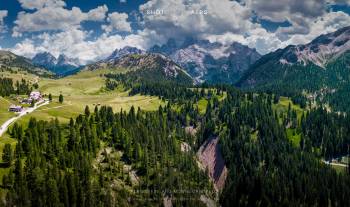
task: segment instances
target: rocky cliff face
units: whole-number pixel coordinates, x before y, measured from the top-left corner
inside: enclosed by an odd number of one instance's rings
[[[220,83],[224,82],[229,83],[233,83],[238,80],[243,72],[253,63],[260,58],[260,54],[256,52],[256,50],[235,42],[231,45],[225,45],[218,43],[214,43],[204,40],[199,41],[197,40],[189,39],[179,45],[175,41],[170,39],[167,44],[160,46],[155,46],[148,51],[164,54],[168,56],[173,60],[180,65],[198,82],[204,82],[206,81],[214,83]]]
[[[42,52],[44,53],[39,53],[32,58],[32,61],[35,65],[43,67],[55,73],[60,75],[65,74],[78,69],[80,67],[79,60],[67,57],[66,55],[62,54],[57,58],[52,55],[53,54],[46,52]]]
[[[137,48],[133,47],[130,47],[128,46],[120,49],[116,49],[106,60],[108,61],[112,61],[123,57],[128,55],[135,54],[145,54],[146,52]]]
[[[200,163],[200,167],[204,170],[208,170],[209,178],[213,181],[215,189],[219,191],[223,190],[227,176],[228,171],[221,153],[219,143],[218,144],[219,138],[217,137],[208,140],[201,146],[197,154]]]
[[[305,65],[309,63],[312,63],[323,68],[332,60],[340,56],[350,49],[350,27],[345,27],[335,32],[319,36],[310,43],[305,45],[291,46],[285,49],[284,53],[280,59],[281,64],[290,64],[301,63]]]

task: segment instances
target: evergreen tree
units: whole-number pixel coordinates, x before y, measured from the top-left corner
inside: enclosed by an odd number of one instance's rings
[[[61,103],[62,104],[64,100],[64,98],[62,94],[60,94],[59,97],[59,103]]]
[[[88,106],[86,106],[84,112],[85,110],[85,114],[88,118],[90,115],[90,111]]]
[[[11,163],[12,161],[12,152],[11,145],[9,144],[5,144],[3,151],[3,155],[2,156],[3,162],[7,163]]]

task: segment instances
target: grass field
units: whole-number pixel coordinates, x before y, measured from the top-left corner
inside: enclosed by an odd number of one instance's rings
[[[2,97],[0,97],[0,125],[6,121],[7,120],[15,116],[16,115],[12,112],[9,112],[8,110],[9,106],[13,103],[11,101]]]
[[[208,103],[208,100],[204,98],[201,98],[198,102],[197,104],[200,114],[205,114]],[[227,96],[227,93],[225,92],[221,95],[216,95],[217,99],[218,97],[219,102],[223,101]],[[205,92],[209,91],[206,88]],[[212,100],[211,103],[212,104],[213,104]]]
[[[9,77],[18,80],[24,78],[32,83],[38,83],[40,92],[47,95],[51,93],[53,96],[53,101],[49,104],[42,107],[30,114],[23,117],[16,122],[23,124],[27,124],[30,118],[34,117],[41,120],[49,120],[57,118],[62,123],[67,123],[71,117],[75,118],[79,114],[84,113],[85,106],[88,105],[91,111],[93,111],[96,105],[101,105],[111,106],[115,112],[122,110],[129,110],[132,106],[141,108],[145,110],[157,110],[159,105],[163,105],[167,104],[156,97],[136,95],[137,96],[128,96],[128,93],[121,89],[113,91],[108,91],[104,90],[105,80],[102,75],[110,70],[99,70],[97,71],[86,71],[75,75],[60,79],[40,79],[30,74],[12,73],[1,72],[0,77]],[[8,106],[15,102],[8,98],[4,98],[0,97],[0,125],[15,115],[16,114],[8,112]],[[2,152],[5,144],[10,143],[13,149],[15,148],[16,140],[10,138],[10,135],[5,133],[0,139],[0,163],[2,160]],[[0,168],[0,182],[1,184],[3,175],[8,174],[9,168]],[[58,97],[60,93],[64,96],[64,103],[58,103]],[[0,195],[4,195],[1,188]]]
[[[13,82],[19,81],[23,79],[27,80],[28,82],[32,84],[39,81],[41,79],[38,76],[31,74],[25,71],[17,71],[19,70],[12,68],[13,72],[5,71],[0,71],[0,77],[3,78],[12,78],[13,80]]]
[[[297,134],[296,131],[296,129],[288,129],[286,130],[287,132],[287,136],[288,138],[292,143],[295,147],[300,147],[301,134]]]
[[[291,108],[295,110],[296,110],[297,114],[298,120],[300,120],[303,113],[305,112],[307,112],[298,105],[294,104],[293,103],[288,97],[280,97],[280,100],[278,104],[274,104],[273,107],[278,113],[283,112],[287,112],[289,104],[291,104]]]
[[[299,105],[293,104],[293,103],[289,98],[285,97],[280,97],[279,103],[275,104],[273,104],[273,108],[278,114],[283,113],[287,113],[289,104],[290,104],[292,109],[296,111],[298,120],[299,122],[301,119],[302,114],[306,112],[306,110],[301,108]],[[301,134],[297,134],[295,129],[287,129],[287,135],[288,139],[292,142],[295,147],[299,147],[300,145]],[[282,123],[282,119],[280,119],[280,123]]]
[[[342,166],[331,165],[331,167],[337,171],[337,173],[346,173],[347,168]]]
[[[92,112],[96,105],[101,105],[111,106],[115,112],[122,110],[128,110],[132,107],[130,106],[139,107],[144,110],[154,110],[158,109],[159,105],[164,105],[165,103],[156,97],[135,95],[137,96],[128,96],[128,92],[118,89],[114,91],[107,91],[104,89],[105,81],[103,74],[110,72],[107,68],[103,70],[89,71],[84,71],[74,75],[60,79],[53,80],[51,79],[41,79],[39,82],[39,89],[41,93],[47,95],[51,93],[53,97],[53,101],[49,104],[40,108],[34,112],[27,116],[25,116],[18,121],[20,123],[27,123],[31,116],[42,120],[48,120],[57,118],[61,122],[68,122],[71,117],[75,117],[83,112],[87,104]],[[64,96],[64,101],[62,104],[58,103],[58,97],[60,93]]]

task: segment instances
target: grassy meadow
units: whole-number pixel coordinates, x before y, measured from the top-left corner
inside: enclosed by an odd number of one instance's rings
[[[67,123],[71,117],[75,117],[84,112],[85,106],[89,106],[90,110],[93,111],[95,106],[111,106],[115,112],[122,110],[129,110],[133,106],[137,108],[139,107],[144,110],[157,110],[160,105],[166,104],[157,97],[145,96],[138,95],[134,96],[129,96],[127,91],[119,88],[113,91],[107,91],[105,88],[105,79],[103,75],[112,71],[104,68],[103,70],[87,71],[83,71],[78,74],[59,79],[49,79],[45,78],[39,79],[34,76],[28,76],[31,80],[38,79],[39,91],[48,98],[48,94],[52,93],[53,101],[49,104],[39,108],[29,115],[23,117],[16,122],[26,124],[29,120],[31,116],[41,120],[49,120],[57,118],[61,123]],[[7,111],[9,105],[11,100],[2,98],[0,100],[0,125],[15,114]],[[64,101],[62,104],[58,102],[58,98],[61,93],[64,97]],[[13,75],[20,77],[22,76],[19,74],[7,74],[7,77],[15,77]]]
[[[306,110],[301,108],[300,106],[295,104],[287,97],[280,97],[280,99],[278,103],[273,105],[273,109],[279,114],[283,113],[287,113],[289,104],[291,105],[291,109],[295,110],[297,114],[298,121],[300,121],[302,116],[302,114],[306,112]],[[289,129],[291,128],[287,129],[287,135],[288,139],[292,142],[295,147],[299,147],[301,137],[300,134],[298,134],[296,129]],[[282,119],[280,121],[282,124]]]

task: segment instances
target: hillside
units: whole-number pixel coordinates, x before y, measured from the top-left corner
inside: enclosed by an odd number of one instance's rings
[[[106,88],[107,74],[122,75],[126,78],[145,70],[163,71],[162,60],[158,60],[153,64],[151,56],[130,55],[113,62],[115,68],[86,69],[74,75],[58,79],[40,79],[39,90],[45,94],[52,94],[53,101],[19,120],[10,128],[9,133],[2,137],[0,147],[11,149],[17,142],[17,149],[23,149],[23,153],[16,149],[12,158],[3,157],[4,168],[0,168],[0,177],[3,201],[8,207],[23,202],[37,203],[39,199],[46,203],[63,203],[59,198],[67,201],[66,207],[79,202],[88,202],[95,206],[160,206],[165,203],[170,203],[175,206],[204,206],[209,204],[227,206],[233,205],[238,206],[244,201],[248,207],[260,203],[275,203],[278,207],[290,201],[294,206],[307,206],[314,203],[328,203],[332,205],[348,206],[350,200],[340,194],[328,195],[324,201],[324,192],[334,187],[348,196],[350,192],[350,180],[344,169],[338,173],[321,160],[345,155],[349,138],[346,133],[350,128],[345,117],[319,110],[311,110],[306,114],[299,108],[282,98],[273,105],[274,97],[263,93],[243,93],[229,86],[201,86],[205,88],[183,85],[166,79],[165,83],[149,83],[140,76],[134,76],[143,82],[127,82],[131,87],[131,92],[125,89],[122,81],[112,90]],[[64,99],[63,103],[57,102],[59,94],[63,94]],[[37,193],[37,189],[47,188],[51,190]],[[10,97],[6,97],[1,103],[6,105]],[[35,159],[43,160],[40,165]],[[280,198],[291,198],[291,200],[275,199]],[[193,129],[193,133],[185,129]],[[71,189],[66,191],[57,189]],[[187,146],[185,151],[183,145]]]
[[[48,76],[53,75],[52,73],[42,68],[38,67],[37,67],[28,59],[24,57],[16,55],[13,53],[8,51],[0,50],[0,67],[5,71],[10,71],[14,69],[30,72],[29,73],[40,75],[43,76]]]
[[[85,69],[86,70],[111,69],[111,72],[116,71],[123,71],[127,75],[128,79],[132,79],[135,81],[166,82],[172,82],[182,84],[193,84],[192,78],[179,66],[174,62],[168,58],[162,55],[158,54],[131,54],[122,57],[111,60],[98,62],[98,63],[87,66]]]
[[[264,56],[253,65],[250,68],[243,76],[237,84],[237,86],[247,89],[254,90],[271,91],[283,95],[292,96],[298,94],[303,95],[313,101],[317,101],[321,103],[330,103],[337,110],[346,110],[346,106],[350,101],[339,100],[339,93],[343,93],[344,89],[349,87],[350,81],[349,73],[350,51],[350,27],[346,27],[335,32],[320,36],[308,44],[295,46],[289,46],[284,49],[280,49]],[[339,101],[346,101],[343,103],[335,103]]]

